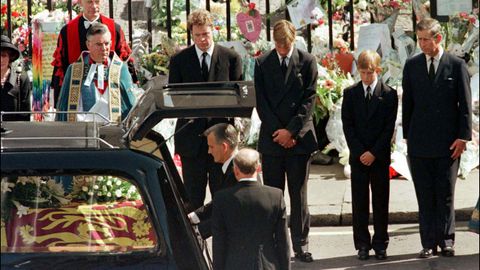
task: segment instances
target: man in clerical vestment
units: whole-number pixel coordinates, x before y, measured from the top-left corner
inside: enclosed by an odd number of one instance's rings
[[[118,122],[125,118],[136,100],[132,91],[134,85],[126,64],[119,58],[115,52],[110,51],[111,35],[108,29],[104,24],[98,23],[94,23],[89,29],[87,33],[87,47],[89,51],[82,52],[78,60],[68,67],[61,90],[58,105],[58,111],[79,112],[89,112],[89,114],[73,114],[59,113],[56,120],[65,121],[85,121]]]

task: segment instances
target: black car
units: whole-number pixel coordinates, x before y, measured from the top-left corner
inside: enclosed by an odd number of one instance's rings
[[[168,139],[152,129],[164,118],[189,117],[250,117],[255,101],[252,82],[224,82],[195,84],[168,85],[159,89],[151,89],[144,94],[121,125],[103,124],[92,122],[2,122],[1,139],[1,269],[210,269],[210,264],[203,252],[186,215],[190,210],[183,184],[166,143]]]

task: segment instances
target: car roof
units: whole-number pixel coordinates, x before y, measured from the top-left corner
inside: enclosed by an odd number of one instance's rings
[[[93,122],[17,122],[1,121],[1,151],[28,151],[38,149],[60,149],[64,150],[85,149],[127,148],[131,141],[141,140],[162,120],[166,118],[230,117],[250,117],[256,101],[253,81],[237,81],[233,82],[211,82],[170,84],[166,85],[154,84],[142,95],[122,124]]]
[[[163,119],[168,118],[188,118],[211,117],[250,117],[256,101],[253,82],[249,81],[236,81],[234,82],[210,82],[158,85],[147,90],[131,111],[124,123],[126,128],[127,133],[125,137],[130,141],[135,141],[144,138],[149,131]]]
[[[16,150],[25,151],[36,149],[67,149],[69,150],[80,149],[127,148],[123,138],[124,132],[120,126],[112,125],[103,125],[95,122],[15,122],[3,121],[1,129],[1,152]]]

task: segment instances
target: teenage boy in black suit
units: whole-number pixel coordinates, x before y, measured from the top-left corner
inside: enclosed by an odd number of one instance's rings
[[[377,78],[381,71],[381,58],[376,52],[367,50],[360,54],[358,60],[358,68],[361,78],[360,82],[344,90],[342,109],[342,117],[343,129],[350,152],[352,202],[354,244],[360,260],[365,260],[369,258],[369,250],[373,248],[377,259],[386,259],[387,255],[386,251],[389,240],[387,229],[388,225],[389,181],[389,168],[391,161],[391,140],[393,135],[397,111],[398,99],[396,91]],[[374,234],[372,239],[368,230],[369,218],[369,186],[372,190],[372,203],[374,226]]]
[[[310,218],[307,201],[307,187],[311,154],[318,149],[312,116],[316,92],[316,83],[318,75],[316,59],[307,52],[297,49],[294,45],[296,30],[291,21],[281,20],[274,25],[273,36],[275,43],[275,48],[257,59],[255,69],[255,83],[258,115],[262,122],[259,135],[258,150],[262,155],[262,162],[263,178],[265,185],[276,187],[284,190],[287,181],[291,204],[290,231],[295,257],[304,262],[313,262],[312,254],[308,250],[308,237],[310,226]]]
[[[209,82],[218,81],[238,81],[242,79],[242,66],[241,57],[234,51],[228,48],[213,43],[213,18],[208,11],[199,9],[191,13],[188,19],[188,27],[192,34],[194,44],[172,57],[169,68],[169,83]],[[221,166],[214,163],[212,158],[208,153],[206,138],[202,134],[209,127],[220,122],[228,122],[225,118],[218,119],[196,118],[190,124],[188,119],[181,118],[177,120],[174,139],[175,143],[175,153],[179,154],[182,164],[183,180],[191,205],[195,209],[203,205],[205,197],[207,181],[211,192],[218,184],[213,181],[221,178]]]

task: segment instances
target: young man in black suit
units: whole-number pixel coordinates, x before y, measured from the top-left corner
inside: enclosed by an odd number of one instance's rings
[[[179,83],[221,81],[237,81],[242,79],[242,65],[240,56],[233,50],[213,43],[213,18],[207,10],[196,10],[189,15],[188,22],[188,27],[192,34],[194,44],[172,57],[169,68],[169,83]],[[196,118],[190,123],[185,119],[178,119],[175,131],[175,152],[179,154],[181,159],[184,184],[192,206],[194,210],[204,204],[207,181],[212,191],[212,179],[220,179],[216,176],[221,174],[220,166],[212,161],[212,157],[208,155],[207,143],[202,134],[208,127],[220,122],[227,122],[227,119],[216,119]]]
[[[342,119],[343,129],[350,152],[349,161],[351,168],[351,183],[354,245],[360,260],[365,260],[369,258],[369,250],[373,248],[377,259],[386,259],[387,255],[386,251],[389,240],[387,229],[388,225],[389,183],[389,168],[391,161],[391,141],[394,131],[398,103],[398,99],[396,91],[381,81],[378,76],[381,72],[381,57],[374,51],[366,50],[359,55],[357,63],[361,81],[344,90],[342,109]],[[372,239],[368,230],[369,218],[369,193],[370,186],[372,191],[372,203],[374,227],[374,234]]]
[[[207,138],[208,148],[208,152],[213,158],[215,163],[222,164],[222,174],[220,179],[216,180],[217,186],[211,191],[212,199],[215,198],[215,194],[220,190],[233,186],[237,183],[233,170],[233,158],[237,151],[239,139],[239,135],[235,127],[227,123],[219,123],[207,129],[204,134]],[[187,215],[193,224],[199,224],[199,231],[203,239],[206,239],[212,235],[211,228],[212,202],[209,202]]]
[[[315,58],[310,54],[294,47],[296,29],[289,21],[281,20],[274,25],[273,35],[275,43],[275,49],[258,58],[255,67],[255,82],[257,105],[256,109],[262,122],[259,135],[258,150],[262,155],[262,167],[264,184],[279,188],[283,191],[285,187],[285,175],[287,180],[291,204],[291,217],[290,221],[291,235],[295,257],[305,262],[313,262],[312,254],[308,252],[308,237],[310,226],[310,217],[307,202],[307,185],[311,153],[318,149],[312,117],[314,102],[316,94],[316,84],[318,73]]]
[[[212,229],[213,233],[213,269],[218,270],[241,270],[248,269],[283,270],[290,269],[290,252],[286,219],[286,208],[281,190],[263,185],[257,181],[257,172],[259,165],[259,153],[252,149],[245,148],[240,150],[233,160],[235,176],[239,182],[234,186],[218,192],[213,201]]]
[[[441,27],[438,21],[429,18],[421,20],[417,25],[416,30],[418,43],[423,53],[414,56],[406,62],[403,73],[403,87],[402,110],[403,134],[407,142],[410,168],[416,192],[419,208],[419,223],[422,248],[419,254],[419,258],[428,258],[437,253],[437,246],[441,247],[441,255],[448,257],[454,256],[455,224],[454,197],[454,189],[458,173],[459,159],[465,149],[467,141],[471,140],[472,128],[472,116],[470,78],[464,60],[459,58],[444,51],[440,44],[442,39]]]

